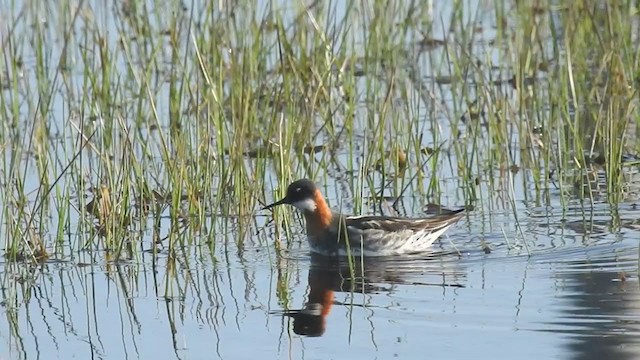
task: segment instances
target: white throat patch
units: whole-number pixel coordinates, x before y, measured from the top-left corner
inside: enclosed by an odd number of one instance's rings
[[[291,205],[302,211],[314,212],[316,209],[316,205],[314,200],[312,199],[308,199],[304,200],[292,203]]]

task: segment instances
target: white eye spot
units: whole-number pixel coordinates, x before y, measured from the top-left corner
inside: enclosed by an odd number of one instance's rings
[[[316,206],[315,202],[311,199],[305,199],[291,204],[299,210],[312,212],[316,210]]]

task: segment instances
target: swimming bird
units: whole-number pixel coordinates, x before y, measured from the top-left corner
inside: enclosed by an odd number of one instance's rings
[[[425,218],[409,218],[382,216],[351,216],[332,211],[327,204],[324,197],[313,181],[306,179],[301,179],[295,181],[288,186],[286,196],[282,199],[264,207],[263,210],[270,209],[278,205],[289,204],[301,211],[305,218],[307,238],[309,243],[311,252],[328,256],[343,256],[347,255],[366,256],[383,256],[416,253],[427,251],[435,240],[460,219],[464,216],[463,209],[452,211],[446,214]]]

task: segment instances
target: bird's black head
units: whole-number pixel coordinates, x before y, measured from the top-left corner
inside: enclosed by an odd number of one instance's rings
[[[315,199],[317,188],[313,181],[306,179],[301,179],[295,181],[288,186],[285,198],[266,206],[262,209],[269,209],[276,206],[284,204],[290,204],[301,210],[313,211],[316,207]]]
[[[299,313],[294,316],[293,327],[294,332],[299,335],[311,337],[316,337],[321,336],[324,334],[326,326],[325,318],[320,315],[310,314],[304,311]]]
[[[288,186],[287,191],[286,198],[289,204],[314,198],[316,190],[316,186],[313,181],[306,179],[301,179],[295,181]]]

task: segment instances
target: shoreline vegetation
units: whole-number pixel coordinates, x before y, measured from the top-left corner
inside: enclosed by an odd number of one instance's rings
[[[443,10],[414,2],[347,2],[317,1],[307,4],[196,2],[168,1],[158,8],[147,2],[127,1],[110,4],[67,0],[58,2],[4,2],[0,33],[3,49],[0,76],[0,165],[1,241],[5,262],[73,261],[79,263],[135,261],[148,254],[189,261],[192,244],[200,257],[221,247],[226,255],[229,242],[241,258],[244,243],[261,242],[277,263],[279,252],[291,246],[292,220],[288,209],[276,211],[267,237],[262,229],[272,216],[256,212],[262,204],[282,193],[293,178],[310,177],[330,188],[332,207],[362,213],[420,214],[426,204],[473,205],[483,218],[498,210],[511,212],[517,223],[523,198],[541,207],[561,203],[560,215],[577,206],[587,212],[597,204],[607,204],[614,218],[619,204],[634,196],[633,179],[637,172],[638,72],[638,10],[636,1],[569,1],[557,6],[541,0],[534,5],[505,1],[473,6],[457,1]],[[521,228],[517,239],[507,239],[527,245]],[[534,189],[520,194],[515,189]]]

